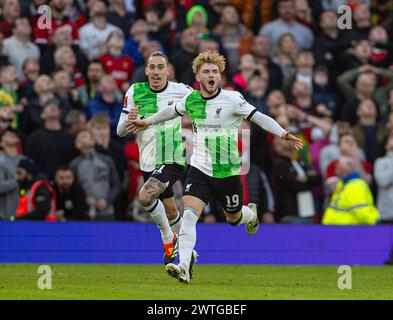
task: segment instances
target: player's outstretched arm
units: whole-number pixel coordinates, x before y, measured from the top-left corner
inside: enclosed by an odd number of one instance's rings
[[[260,112],[255,110],[252,115],[248,119],[256,124],[265,130],[280,137],[288,142],[288,143],[293,144],[296,149],[299,150],[303,148],[303,144],[302,140],[293,135],[288,131],[284,129],[272,118],[263,114]]]
[[[170,106],[172,107],[168,107],[164,108],[156,114],[152,116],[145,119],[137,119],[135,114],[134,113],[135,111],[129,114],[130,118],[129,123],[127,126],[128,130],[134,134],[149,127],[150,125],[174,119],[181,115],[175,110],[176,106]]]
[[[137,119],[138,110],[142,107],[140,106],[136,107],[138,108],[131,108],[130,111],[124,112],[124,110],[121,114],[117,127],[117,134],[119,137],[123,137],[132,132],[134,131],[132,130],[135,126],[133,123],[134,120],[138,120]]]
[[[126,126],[126,124],[128,116],[126,113],[122,112],[120,116],[119,121],[117,127],[117,134],[119,137],[123,137],[127,135]]]

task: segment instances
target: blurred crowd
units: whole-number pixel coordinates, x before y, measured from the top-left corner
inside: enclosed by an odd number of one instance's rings
[[[153,51],[160,50],[167,54],[171,63],[170,81],[181,82],[198,89],[192,70],[192,60],[203,50],[216,50],[225,56],[227,63],[222,85],[226,89],[240,91],[248,101],[260,111],[276,119],[279,124],[302,138],[306,145],[300,152],[251,123],[245,121],[241,128],[250,130],[250,150],[241,149],[242,157],[250,160],[250,171],[242,176],[244,201],[257,203],[261,221],[267,223],[334,223],[336,213],[344,208],[374,207],[358,222],[342,220],[344,224],[393,222],[393,83],[393,1],[385,0],[154,0],[0,0],[0,219],[120,221],[149,221],[136,196],[142,183],[137,145],[133,136],[121,139],[116,136],[116,127],[123,105],[124,92],[135,82],[147,81],[144,69],[145,61]],[[224,221],[218,204],[212,199],[201,218],[207,223]],[[349,5],[351,28],[339,27],[337,9],[342,5]],[[183,122],[185,148],[191,150],[192,125],[186,117]],[[354,179],[360,183],[354,188],[346,188],[347,182]],[[182,188],[179,184],[176,188],[179,200]],[[41,10],[46,4],[51,10]]]

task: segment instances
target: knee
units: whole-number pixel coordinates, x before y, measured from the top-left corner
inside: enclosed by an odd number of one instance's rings
[[[150,205],[152,201],[152,197],[146,192],[145,192],[144,188],[142,188],[139,193],[138,197],[140,202],[142,206],[146,207]]]

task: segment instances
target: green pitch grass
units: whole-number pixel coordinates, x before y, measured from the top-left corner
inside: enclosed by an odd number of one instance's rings
[[[171,299],[274,299],[393,299],[393,267],[352,267],[352,290],[338,290],[338,278],[337,267],[323,266],[249,266],[195,265],[194,280],[189,284],[182,284],[167,275],[163,266],[157,265],[76,265],[50,264],[53,272],[51,290],[40,290],[37,286],[38,279],[41,275],[37,273],[38,265],[32,264],[0,264],[0,299],[139,299],[148,300]]]

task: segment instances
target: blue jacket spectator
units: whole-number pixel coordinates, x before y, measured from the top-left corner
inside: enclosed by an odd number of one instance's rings
[[[113,139],[117,140],[116,129],[117,125],[123,106],[122,101],[118,100],[116,93],[117,86],[115,80],[109,75],[105,75],[100,82],[98,91],[95,98],[89,101],[87,107],[87,118],[90,119],[95,115],[99,113],[105,113],[110,117],[111,121],[111,135]]]

